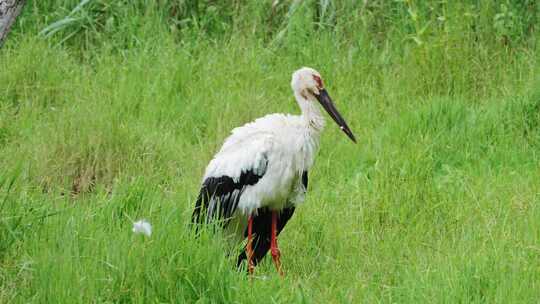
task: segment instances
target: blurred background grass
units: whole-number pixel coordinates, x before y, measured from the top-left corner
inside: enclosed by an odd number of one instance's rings
[[[0,302],[201,302],[383,302],[520,303],[537,301],[540,288],[540,212],[539,207],[540,87],[537,45],[540,7],[536,1],[181,1],[42,0],[28,2],[0,55]],[[309,196],[280,237],[287,278],[279,280],[270,263],[263,263],[256,273],[269,278],[251,280],[233,270],[234,257],[224,256],[221,238],[209,235],[195,241],[186,226],[204,167],[232,128],[269,112],[298,112],[290,90],[290,74],[300,66],[312,66],[321,72],[329,90],[361,143],[353,145],[330,123],[323,137],[321,151],[311,174]],[[131,220],[146,217],[154,226],[153,238],[145,239],[131,234]]]

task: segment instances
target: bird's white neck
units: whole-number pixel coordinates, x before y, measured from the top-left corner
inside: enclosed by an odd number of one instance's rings
[[[321,113],[320,108],[316,100],[310,100],[306,98],[299,93],[295,91],[295,97],[301,109],[303,118],[306,123],[306,125],[310,130],[318,135],[324,128],[325,124],[325,119]]]

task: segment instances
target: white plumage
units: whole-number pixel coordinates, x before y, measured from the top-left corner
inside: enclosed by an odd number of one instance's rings
[[[273,114],[265,116],[243,126],[234,129],[207,167],[202,182],[202,187],[194,214],[194,221],[201,222],[201,211],[206,211],[206,222],[219,218],[224,220],[229,229],[244,237],[249,220],[254,220],[263,223],[271,212],[273,217],[274,225],[284,226],[297,204],[303,202],[307,184],[307,173],[313,164],[319,145],[319,138],[325,123],[320,108],[319,102],[346,134],[354,141],[354,136],[335,108],[323,85],[320,74],[312,68],[301,68],[293,74],[291,85],[297,102],[301,109],[301,115]],[[292,210],[284,221],[284,216],[272,214],[285,210]],[[265,228],[261,227],[255,234],[264,239]],[[273,229],[273,233],[279,233],[282,227]]]
[[[303,188],[300,179],[303,172],[308,170],[312,165],[318,148],[319,132],[311,131],[306,125],[305,117],[279,114],[272,114],[258,119],[253,122],[233,130],[232,134],[225,142],[221,149],[207,167],[203,180],[209,177],[230,176],[235,182],[239,179],[241,172],[251,170],[256,174],[262,176],[256,184],[248,187],[244,190],[237,207],[239,212],[249,214],[262,207],[272,207],[272,209],[281,209],[293,193],[294,188]],[[303,201],[296,199],[290,202],[295,204]]]

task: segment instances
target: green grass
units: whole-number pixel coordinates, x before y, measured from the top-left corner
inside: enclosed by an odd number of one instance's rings
[[[0,303],[217,303],[352,303],[536,303],[540,295],[540,86],[536,29],[530,30],[527,23],[538,16],[538,5],[531,2],[532,9],[503,0],[490,5],[446,4],[430,8],[413,1],[397,2],[373,1],[361,15],[354,1],[284,2],[271,10],[268,4],[229,2],[191,6],[189,1],[155,5],[139,0],[130,5],[106,1],[90,1],[91,8],[75,13],[77,20],[45,37],[39,32],[71,13],[78,1],[30,2],[0,56]],[[224,254],[228,246],[219,235],[205,234],[197,240],[188,226],[204,167],[232,128],[271,112],[298,112],[289,84],[292,71],[304,65],[320,70],[329,91],[360,142],[354,146],[329,119],[320,152],[310,176],[308,196],[279,238],[286,278],[278,277],[270,260],[265,260],[252,280],[234,269],[235,257]],[[151,239],[131,233],[132,220],[147,218],[155,228]]]

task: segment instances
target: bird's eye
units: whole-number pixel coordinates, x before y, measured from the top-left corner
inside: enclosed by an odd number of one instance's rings
[[[324,87],[322,79],[318,76],[317,75],[313,75],[312,74],[313,78],[317,84],[317,86],[320,90],[321,89]]]

